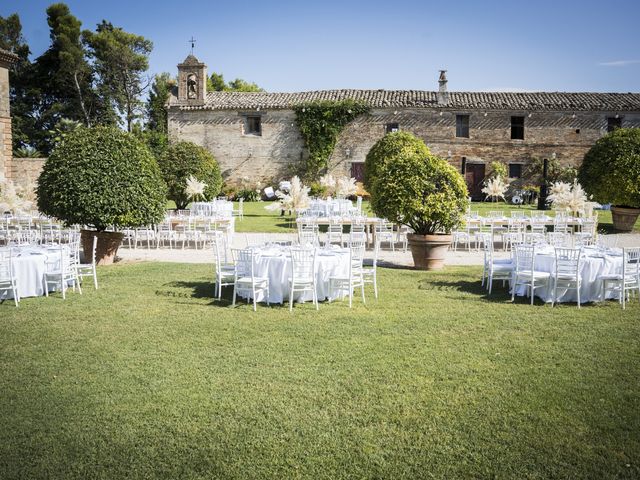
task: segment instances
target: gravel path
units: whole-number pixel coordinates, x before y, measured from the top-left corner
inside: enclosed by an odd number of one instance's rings
[[[211,251],[207,249],[181,248],[144,248],[130,249],[122,246],[118,252],[119,261],[124,262],[158,261],[163,262],[192,263],[213,263],[213,257]],[[267,241],[286,240],[296,240],[296,234],[272,234],[251,233],[247,234],[235,234],[231,248],[243,248],[249,243],[262,243]],[[379,261],[380,266],[403,267],[413,267],[413,262],[410,251],[404,252],[400,250],[392,251],[385,249],[380,252]],[[460,250],[456,252],[448,251],[446,265],[482,265],[483,259],[482,252],[474,251],[469,252]],[[640,234],[617,234],[618,240],[618,245],[623,247],[640,246]],[[496,258],[509,257],[508,252],[496,252]],[[371,260],[373,252],[367,251],[367,258]]]

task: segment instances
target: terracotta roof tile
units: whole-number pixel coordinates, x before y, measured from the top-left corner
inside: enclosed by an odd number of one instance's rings
[[[170,98],[169,106],[175,106],[183,110],[244,110],[269,109],[290,109],[297,105],[309,102],[327,100],[335,101],[347,99],[361,100],[374,108],[432,108],[463,110],[485,109],[489,110],[562,111],[640,111],[640,93],[583,93],[549,92],[516,93],[504,92],[449,92],[449,102],[447,106],[437,105],[437,92],[412,90],[327,90],[292,93],[242,92],[208,92],[205,103],[193,104],[177,101],[175,94]]]

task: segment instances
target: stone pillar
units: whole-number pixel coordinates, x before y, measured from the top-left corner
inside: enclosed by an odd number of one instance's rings
[[[0,177],[10,178],[12,174],[12,137],[9,98],[9,69],[12,64],[18,61],[19,57],[5,50],[0,49]]]

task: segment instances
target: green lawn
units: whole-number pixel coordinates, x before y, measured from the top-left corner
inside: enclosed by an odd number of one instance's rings
[[[451,268],[439,273],[380,269],[381,299],[349,308],[344,301],[321,305],[318,313],[310,305],[296,306],[292,315],[285,307],[259,305],[256,314],[245,303],[235,309],[212,300],[211,266],[150,263],[100,268],[101,290],[59,297],[24,299],[18,310],[5,301],[0,307],[0,479],[227,478],[639,478],[640,472],[640,307],[637,298],[625,312],[614,302],[598,305],[529,306],[524,298],[511,305],[503,289],[488,299],[479,285],[479,268]]]
[[[244,202],[244,220],[236,220],[236,231],[242,233],[251,232],[274,233],[287,233],[295,230],[295,218],[289,216],[281,217],[279,211],[270,211],[264,208],[272,202]],[[502,202],[501,203],[481,202],[472,202],[472,209],[478,211],[482,215],[486,215],[492,210],[497,210],[507,212],[514,210],[521,210],[528,211],[536,209],[535,205],[516,206]],[[599,230],[608,233],[614,233],[610,211],[598,211],[599,225]],[[364,201],[363,208],[368,215],[372,215],[369,202]],[[634,232],[640,232],[640,221],[635,224]],[[168,208],[175,208],[174,202],[168,202]],[[234,202],[235,207],[237,210],[237,202]]]

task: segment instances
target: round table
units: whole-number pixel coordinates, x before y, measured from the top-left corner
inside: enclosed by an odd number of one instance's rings
[[[266,245],[252,248],[254,255],[254,273],[256,277],[269,277],[268,303],[283,303],[289,299],[289,279],[292,273],[292,260],[287,248],[275,245]],[[317,297],[319,302],[330,297],[329,286],[329,277],[334,276],[349,276],[349,249],[344,249],[334,245],[331,249],[320,248],[316,249],[316,263],[315,268]],[[294,301],[303,302],[312,300],[312,292],[296,292]],[[266,300],[263,293],[258,293],[257,302]],[[331,295],[332,300],[340,296],[342,292],[338,291]]]
[[[46,269],[46,263],[49,262],[59,261],[60,255],[60,247],[51,247],[26,246],[22,247],[12,247],[13,256],[13,261],[14,275],[17,280],[17,286],[20,297],[30,297],[41,296],[45,294],[43,281]]]
[[[598,280],[598,276],[612,274],[622,274],[623,259],[622,248],[601,250],[596,247],[584,247],[580,270],[581,283],[580,294],[581,303],[600,301],[602,297],[602,282]],[[536,271],[555,273],[555,255],[553,247],[544,247],[536,251],[534,262],[534,267]],[[546,287],[536,288],[535,294],[545,302],[551,302],[553,294],[552,279]],[[577,296],[576,289],[565,290],[559,289],[558,302],[577,302]],[[520,287],[516,290],[516,294],[521,296],[525,294],[525,287]],[[617,298],[615,292],[608,291],[605,298]]]

